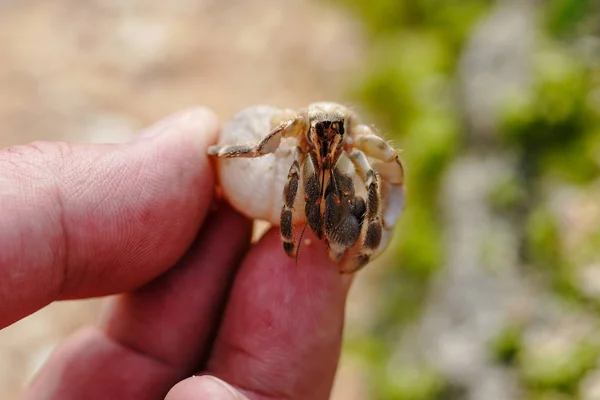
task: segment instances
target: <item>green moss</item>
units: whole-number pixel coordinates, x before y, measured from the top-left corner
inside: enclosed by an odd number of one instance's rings
[[[369,2],[351,0],[339,3],[353,11],[365,25],[371,39],[368,61],[362,81],[350,89],[351,97],[361,103],[383,136],[393,141],[396,147],[407,150],[400,154],[406,169],[407,206],[398,224],[392,250],[396,253],[395,262],[386,269],[386,273],[379,285],[380,293],[385,299],[371,338],[377,338],[388,350],[395,346],[401,331],[408,322],[418,316],[423,305],[431,277],[444,265],[443,227],[438,202],[440,183],[445,169],[462,147],[460,114],[453,93],[453,77],[461,47],[473,24],[490,2],[485,0],[465,0],[459,5],[438,0],[427,0],[420,2],[404,0],[378,0]],[[371,364],[373,387],[376,398],[425,400],[441,398],[446,386],[438,375],[425,368],[409,368],[405,370],[385,370],[380,366],[388,364],[389,353],[365,351],[365,356]]]
[[[546,17],[546,23],[549,33],[556,36],[564,36],[576,30],[586,16],[593,11],[592,9],[590,0],[549,0],[545,17]]]
[[[506,110],[503,122],[504,140],[520,154],[526,174],[534,176],[550,176],[578,183],[586,183],[598,176],[599,170],[597,156],[600,143],[598,110],[590,102],[589,90],[594,76],[589,68],[571,54],[557,47],[551,47],[537,55],[536,60],[535,81],[530,92],[518,99],[512,98],[507,101]]]
[[[588,371],[592,370],[596,365],[600,350],[597,343],[591,340],[584,340],[579,343],[568,345],[563,349],[551,351],[524,351],[520,360],[520,372],[524,382],[529,389],[535,391],[543,391],[552,390],[575,395],[580,381]]]
[[[383,360],[388,351],[385,342],[368,336],[369,337],[356,337],[344,341],[343,348],[344,351],[360,357],[366,362],[375,365],[380,365],[381,360]]]
[[[491,352],[494,359],[503,364],[510,365],[514,364],[516,360],[517,360],[522,349],[522,340],[523,330],[522,326],[516,325],[509,325],[502,331],[499,334],[491,343]]]
[[[526,397],[526,400],[579,400],[579,398],[569,394],[567,394],[553,390],[539,390],[535,391],[530,391]],[[586,399],[581,399],[584,400]]]
[[[397,0],[379,0],[368,2],[360,0],[331,0],[335,3],[345,6],[355,13],[361,19],[371,36],[377,39],[395,34],[400,30],[409,31],[425,27],[443,34],[448,47],[457,50],[467,37],[473,24],[492,2],[492,0],[463,0],[459,3],[442,0],[423,0],[419,1]]]
[[[381,338],[392,337],[392,342],[399,329],[418,316],[425,299],[426,291],[430,278],[439,268],[443,261],[443,239],[440,233],[441,229],[439,222],[431,209],[416,204],[406,211],[399,223],[397,229],[398,234],[392,250],[396,253],[396,264],[390,266],[385,277],[379,284],[381,294],[386,299],[379,312],[379,316],[374,334]],[[403,235],[402,232],[411,232]]]
[[[562,259],[561,242],[560,232],[553,214],[550,210],[541,207],[537,207],[530,215],[526,225],[526,238],[528,246],[528,253],[532,262],[536,265],[545,268],[558,268],[558,265]]]
[[[409,129],[415,120],[436,116],[435,112],[447,112],[451,102],[449,82],[445,72],[451,68],[452,56],[439,36],[427,31],[398,32],[394,37],[378,41],[373,48],[363,82],[352,90],[351,96],[362,102],[371,113],[378,124],[384,128],[383,133],[391,138],[402,138],[415,134]]]
[[[496,186],[492,188],[488,194],[488,203],[495,212],[502,213],[513,213],[522,208],[527,199],[527,191],[523,184],[523,181],[516,176],[511,176],[499,182]]]
[[[469,144],[462,140],[463,127],[454,91],[457,63],[465,41],[478,19],[494,2],[487,0],[464,0],[460,2],[441,0],[410,1],[406,0],[330,0],[352,11],[364,24],[370,40],[362,79],[349,89],[352,98],[362,105],[383,135],[404,151],[401,155],[406,171],[407,205],[398,225],[392,246],[396,256],[379,283],[379,295],[384,298],[374,329],[354,348],[369,365],[375,398],[428,400],[465,398],[437,374],[424,366],[389,368],[390,357],[406,324],[418,317],[427,295],[431,279],[445,262],[443,227],[439,205],[440,185],[448,165]],[[504,147],[490,150],[509,152],[518,158],[520,170],[489,193],[489,206],[524,226],[520,236],[524,261],[534,266],[536,274],[548,278],[548,284],[581,307],[580,296],[573,282],[572,260],[565,254],[562,233],[552,212],[547,208],[545,188],[564,181],[585,185],[598,178],[600,146],[600,109],[590,94],[591,88],[599,84],[600,74],[566,44],[557,42],[552,38],[580,28],[589,0],[550,0],[541,6],[546,13],[548,32],[541,35],[542,48],[535,49],[532,87],[507,100],[504,115],[499,123]],[[524,353],[520,327],[509,326],[497,336],[490,349],[495,358],[509,367],[517,367],[524,377],[531,399],[558,399],[566,393],[573,393],[576,382],[598,352],[594,346],[578,346],[557,358],[546,359]]]
[[[412,366],[407,366],[388,372],[386,376],[381,381],[376,398],[388,400],[435,400],[440,399],[444,391],[446,384],[442,377],[433,370],[423,366],[418,367]]]

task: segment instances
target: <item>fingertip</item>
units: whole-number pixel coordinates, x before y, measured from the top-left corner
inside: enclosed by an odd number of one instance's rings
[[[179,142],[185,146],[184,151],[188,151],[188,148],[192,148],[199,158],[204,160],[208,159],[207,153],[208,147],[217,141],[220,126],[218,118],[211,109],[204,107],[191,108],[175,113],[141,132],[134,142],[138,143],[150,140],[164,140],[172,142]]]
[[[290,257],[285,253],[278,228],[275,227],[266,232],[255,246],[256,257],[261,259],[265,263],[271,261],[275,263],[279,263],[286,267],[298,269],[303,268],[326,270],[332,273],[339,270],[338,265],[329,259],[327,247],[324,242],[316,237],[313,232],[307,229],[304,234],[302,242],[296,242],[296,257]]]
[[[328,398],[333,382],[340,352],[345,312],[346,290],[338,265],[330,261],[325,244],[308,231],[304,234],[309,243],[303,243],[298,256],[298,263],[284,252],[278,232],[276,228],[267,232],[250,251],[236,278],[214,349],[207,366],[207,371],[224,377],[235,386],[242,387],[247,393],[266,394],[274,398]]]
[[[0,223],[5,228],[0,234],[0,270],[6,278],[0,284],[0,299],[10,299],[14,301],[0,301],[0,326],[5,326],[55,300],[105,295],[130,290],[147,282],[171,267],[184,253],[202,225],[214,197],[214,174],[207,155],[207,148],[216,141],[219,128],[217,116],[206,107],[196,107],[176,113],[147,129],[133,142],[115,145],[42,142],[0,150],[0,168],[4,172],[0,190],[5,194],[0,201]]]
[[[201,376],[194,376],[180,382],[171,389],[167,395],[165,400],[200,400],[204,399],[225,400],[247,400],[247,398],[227,383],[215,377],[207,375]]]
[[[351,273],[353,274],[341,274],[341,279],[342,285],[345,291],[348,292],[353,282],[355,277],[355,273]]]
[[[107,158],[110,162],[104,167],[106,176],[112,176],[117,190],[110,190],[110,198],[119,203],[113,207],[119,210],[119,215],[110,222],[123,225],[125,220],[132,220],[139,225],[134,228],[112,227],[119,231],[116,237],[135,232],[135,240],[147,242],[151,239],[158,241],[166,237],[161,254],[168,261],[153,259],[160,265],[150,274],[138,268],[129,267],[123,269],[131,281],[120,279],[126,284],[111,290],[102,289],[91,295],[119,292],[146,282],[172,265],[182,256],[204,220],[214,199],[214,175],[207,154],[207,148],[217,140],[219,125],[217,115],[207,107],[194,107],[174,113],[144,130],[136,140],[118,149]],[[85,288],[71,290],[70,284],[64,284],[66,298],[90,296],[90,291]],[[120,183],[126,179],[120,177],[114,171],[127,178],[127,186]],[[162,222],[153,227],[146,226],[159,220]],[[168,246],[167,242],[177,242],[172,246]],[[66,188],[66,193],[73,188]],[[120,253],[126,255],[127,250]]]
[[[344,292],[348,291],[354,279],[354,274],[341,273],[341,265],[332,261],[329,257],[329,252],[326,243],[318,238],[311,230],[306,230],[301,241],[296,241],[296,256],[290,257],[285,253],[278,228],[274,227],[267,231],[253,248],[254,257],[247,261],[255,265],[250,268],[259,268],[271,265],[280,265],[279,269],[283,272],[294,274],[301,274],[295,278],[308,274],[313,277],[319,277],[326,280],[320,283],[326,285],[340,286]]]

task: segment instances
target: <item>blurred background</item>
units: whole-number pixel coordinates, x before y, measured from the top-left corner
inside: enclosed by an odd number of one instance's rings
[[[402,152],[407,172],[408,206],[399,223],[392,248],[359,275],[350,295],[343,357],[332,399],[337,400],[530,400],[600,399],[600,3],[596,0],[345,0],[289,0],[281,3],[269,0],[75,1],[2,0],[0,12],[0,147],[42,139],[113,143],[130,139],[138,130],[179,109],[200,104],[212,107],[223,120],[246,106],[261,104],[295,108],[323,99],[356,105]],[[17,399],[23,386],[65,336],[95,318],[99,300],[56,303],[0,332],[0,399]]]

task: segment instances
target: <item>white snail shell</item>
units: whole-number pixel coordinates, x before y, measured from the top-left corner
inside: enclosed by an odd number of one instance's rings
[[[290,167],[293,162],[293,150],[296,144],[296,140],[283,138],[279,147],[274,153],[254,158],[216,158],[218,178],[225,199],[237,210],[251,219],[263,220],[278,226],[280,222],[280,215],[283,204],[283,191]],[[281,110],[275,107],[259,105],[247,108],[238,113],[224,124],[217,145],[252,144],[258,144],[273,128],[272,119],[280,114]],[[295,202],[294,223],[303,223],[305,219],[304,212],[304,199],[303,192],[300,187]]]
[[[274,153],[254,158],[239,157],[229,158],[216,158],[217,174],[223,197],[238,211],[253,220],[261,220],[276,226],[280,226],[280,217],[283,204],[283,193],[290,168],[293,163],[294,150],[297,144],[297,138],[284,138]],[[276,125],[275,118],[279,124],[282,110],[270,106],[260,105],[247,108],[238,113],[224,124],[217,145],[257,145]],[[379,160],[369,159],[372,165],[384,179],[381,180],[381,202],[383,222],[383,234],[380,245],[372,256],[374,260],[388,245],[393,233],[393,229],[404,208],[405,190],[403,183],[392,181],[395,175],[389,171],[387,165]],[[305,204],[303,183],[301,178],[293,209],[293,225],[303,224],[306,220],[304,212]],[[366,189],[358,174],[354,174],[354,185],[357,196],[366,197]]]

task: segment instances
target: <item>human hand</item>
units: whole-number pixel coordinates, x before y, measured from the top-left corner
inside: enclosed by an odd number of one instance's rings
[[[207,146],[215,142],[218,128],[215,116],[208,110],[198,109],[181,112],[153,126],[132,143],[113,145],[46,143],[0,149],[0,329],[54,301],[120,294],[110,299],[99,322],[76,333],[58,348],[23,395],[25,399],[166,399],[328,399],[339,357],[346,293],[350,282],[328,259],[325,247],[313,237],[311,246],[303,246],[298,268],[282,250],[278,230],[273,228],[258,243],[250,245],[251,222],[214,197],[214,179],[206,153]],[[232,388],[212,376],[228,382]]]

